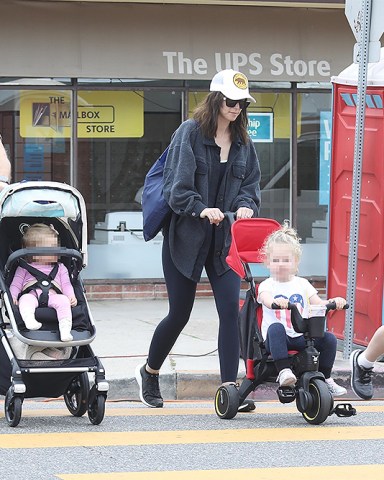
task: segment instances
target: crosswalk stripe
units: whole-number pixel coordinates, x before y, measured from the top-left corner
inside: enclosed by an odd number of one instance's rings
[[[331,427],[303,428],[268,428],[213,430],[185,430],[163,431],[93,432],[92,433],[76,432],[33,434],[2,434],[0,449],[45,448],[92,446],[117,446],[150,445],[204,444],[212,443],[217,444],[227,443],[288,442],[323,441],[342,440],[365,440],[384,439],[384,426],[357,426],[351,427],[343,426]]]
[[[129,472],[78,474],[55,474],[60,480],[96,480],[100,479],[117,480],[198,480],[231,480],[245,478],[254,478],[258,480],[275,480],[279,478],[293,478],[297,480],[324,480],[324,478],[336,478],[339,480],[361,480],[361,478],[367,478],[370,480],[383,480],[383,469],[384,465],[345,465],[341,466],[291,467],[222,470],[167,471],[159,472]]]

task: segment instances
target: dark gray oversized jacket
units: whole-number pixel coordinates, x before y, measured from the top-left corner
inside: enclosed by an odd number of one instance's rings
[[[260,200],[260,167],[253,143],[243,144],[240,140],[232,143],[225,173],[219,185],[220,171],[220,149],[213,140],[203,136],[196,121],[189,119],[181,124],[172,137],[164,171],[164,196],[173,211],[170,223],[164,230],[164,234],[169,236],[170,251],[174,264],[183,275],[194,281],[199,282],[210,247],[213,232],[215,228],[214,268],[219,276],[229,270],[226,260],[231,240],[229,221],[224,220],[218,227],[210,224],[206,218],[200,219],[200,213],[206,208],[218,207],[222,212],[236,212],[241,206],[253,209],[255,218],[259,214]]]

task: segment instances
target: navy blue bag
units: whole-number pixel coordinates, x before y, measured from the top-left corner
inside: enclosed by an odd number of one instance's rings
[[[142,205],[143,223],[143,232],[144,240],[148,241],[154,238],[168,221],[171,215],[171,210],[163,195],[163,179],[164,167],[169,147],[167,147],[148,172],[145,178],[141,201]]]

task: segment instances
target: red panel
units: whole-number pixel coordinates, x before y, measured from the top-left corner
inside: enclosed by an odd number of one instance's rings
[[[384,226],[384,108],[366,108],[362,172],[358,258],[355,295],[354,342],[365,346],[375,331],[382,323],[382,310],[384,275],[383,242]],[[356,115],[356,107],[347,105],[341,95],[348,94],[348,98],[352,100],[351,94],[357,95],[357,87],[334,84],[334,91],[332,150],[329,243],[328,290],[328,298],[336,296],[346,296],[347,285],[350,222]],[[336,312],[327,319],[328,329],[334,332],[338,338],[344,338],[345,312]],[[378,95],[384,104],[384,87],[368,87],[366,95]],[[373,104],[380,107],[380,101]]]

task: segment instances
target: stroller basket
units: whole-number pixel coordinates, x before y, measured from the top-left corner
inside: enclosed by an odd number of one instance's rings
[[[78,358],[72,359],[52,360],[53,361],[45,360],[23,360],[19,359],[18,363],[21,368],[48,368],[52,367],[57,368],[63,368],[70,367],[71,369],[79,367],[87,367],[91,369],[97,366],[97,362],[92,359],[92,357],[87,358]]]
[[[323,317],[312,317],[308,319],[305,319],[306,324],[307,322],[307,327],[308,335],[313,338],[320,338],[324,337],[325,327],[325,323],[326,321],[325,316],[321,316]]]
[[[299,333],[307,334],[310,338],[321,338],[324,336],[326,319],[325,315],[319,316],[315,316],[308,318],[302,318],[295,306],[291,304],[290,308],[292,325],[295,331]]]

